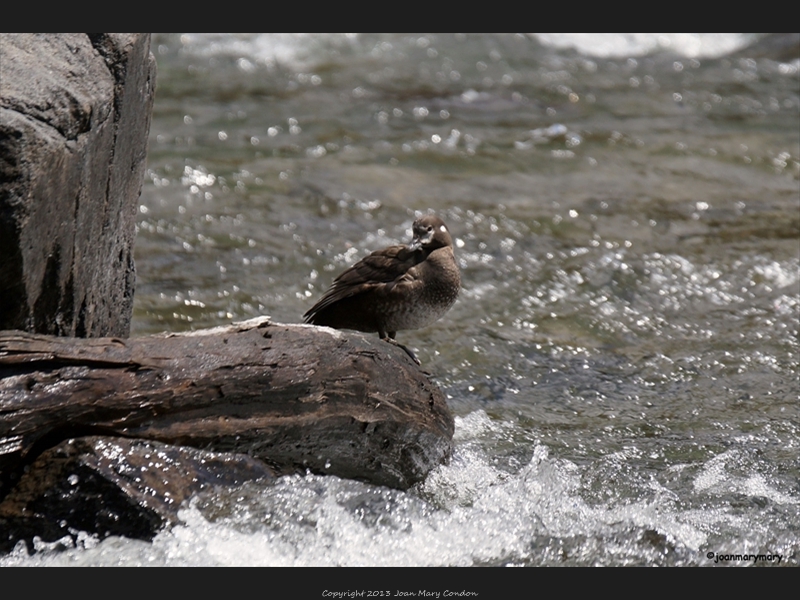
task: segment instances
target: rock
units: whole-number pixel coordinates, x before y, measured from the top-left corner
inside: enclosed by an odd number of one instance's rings
[[[22,540],[31,552],[38,543],[61,542],[64,547],[74,545],[78,536],[88,534],[100,539],[113,535],[149,540],[166,525],[179,522],[178,509],[193,495],[218,485],[232,486],[256,479],[273,478],[275,474],[263,463],[244,455],[212,452],[142,440],[96,436],[67,440],[42,453],[29,467],[17,486],[0,504],[0,552],[9,552]]]
[[[155,61],[150,51],[150,34],[0,34],[0,273],[0,328],[79,337],[126,336],[130,330],[134,284],[133,247],[137,202],[142,185],[155,82]]]

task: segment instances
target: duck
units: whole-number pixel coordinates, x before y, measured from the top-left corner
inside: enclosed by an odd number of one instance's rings
[[[304,323],[370,333],[377,332],[380,339],[402,348],[419,365],[419,361],[413,352],[394,338],[398,331],[421,329],[440,319],[455,303],[461,287],[460,270],[454,253],[452,236],[443,220],[435,215],[429,214],[417,218],[412,225],[413,238],[409,245],[394,245],[373,252],[337,276],[330,287],[317,302],[303,315]]]

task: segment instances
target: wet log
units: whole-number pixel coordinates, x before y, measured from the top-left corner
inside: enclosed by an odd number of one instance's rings
[[[454,423],[442,393],[402,350],[373,337],[310,326],[277,324],[263,318],[188,334],[151,336],[130,339],[104,338],[59,338],[13,331],[0,332],[0,494],[5,495],[18,481],[24,468],[45,451],[71,438],[100,435],[148,440],[218,452],[242,453],[265,462],[279,474],[309,470],[404,489],[414,484],[450,456]]]

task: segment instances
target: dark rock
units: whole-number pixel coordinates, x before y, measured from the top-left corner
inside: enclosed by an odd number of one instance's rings
[[[66,441],[44,452],[30,465],[16,487],[0,504],[0,552],[10,552],[22,539],[31,551],[36,537],[46,544],[64,540],[67,546],[75,543],[80,531],[101,539],[113,535],[149,540],[166,525],[179,522],[178,511],[182,504],[192,496],[213,486],[240,484],[250,480],[274,477],[274,473],[262,462],[240,454],[223,454],[149,441],[107,437],[85,437]]]
[[[150,34],[0,34],[0,268],[0,329],[17,329],[48,334],[84,337],[128,334],[132,312],[134,277],[133,252],[136,208],[144,173],[155,80],[155,62],[150,52]]]

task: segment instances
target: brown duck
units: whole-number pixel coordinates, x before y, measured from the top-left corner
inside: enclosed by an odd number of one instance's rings
[[[454,254],[452,238],[444,222],[433,214],[418,218],[412,225],[413,239],[409,246],[398,245],[375,251],[339,275],[325,294],[304,316],[305,323],[366,332],[377,332],[380,338],[400,347],[419,365],[416,355],[394,339],[397,331],[422,328],[439,319],[454,304],[460,289],[460,274]]]

